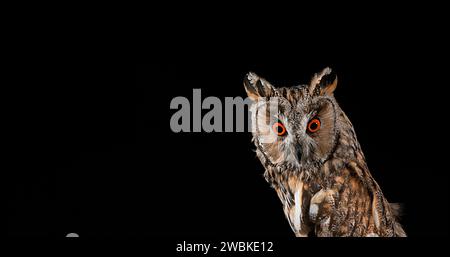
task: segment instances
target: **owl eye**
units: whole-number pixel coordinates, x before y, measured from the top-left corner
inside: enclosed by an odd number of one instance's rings
[[[312,133],[316,132],[320,129],[321,123],[319,119],[317,118],[313,118],[315,119],[310,120],[307,126],[307,130]]]
[[[282,123],[278,122],[277,122],[273,124],[272,129],[276,135],[277,134],[278,136],[282,136],[286,133],[286,129],[285,127]]]

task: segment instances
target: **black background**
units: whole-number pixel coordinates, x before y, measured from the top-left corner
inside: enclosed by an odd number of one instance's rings
[[[437,131],[442,124],[434,117],[443,104],[435,99],[443,83],[440,74],[442,54],[439,30],[435,25],[439,18],[423,19],[418,9],[390,8],[376,8],[360,7],[358,12],[310,12],[304,10],[275,17],[269,13],[236,9],[233,13],[204,12],[201,16],[175,13],[124,27],[121,22],[106,24],[102,21],[81,25],[76,22],[66,24],[43,31],[30,30],[30,36],[20,44],[26,55],[21,64],[34,70],[17,79],[35,85],[24,93],[16,107],[23,111],[20,119],[27,124],[19,130],[25,142],[19,144],[24,157],[17,163],[12,181],[13,195],[10,199],[8,234],[14,236],[46,236],[60,238],[73,231],[86,238],[159,237],[183,238],[196,237],[210,238],[227,237],[289,237],[293,235],[284,217],[281,205],[275,193],[263,179],[263,168],[255,155],[250,133],[172,133],[169,122],[172,114],[169,105],[173,97],[182,96],[192,99],[192,88],[202,88],[202,97],[246,96],[241,80],[248,71],[253,71],[276,85],[293,85],[307,83],[314,73],[329,65],[340,76],[335,98],[353,123],[372,173],[390,202],[404,202],[405,210],[401,222],[409,236],[425,236],[448,235],[448,174],[439,166],[438,149],[430,143],[442,141]]]

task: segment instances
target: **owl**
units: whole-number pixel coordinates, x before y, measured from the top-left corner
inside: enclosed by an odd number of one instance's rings
[[[251,125],[257,156],[265,168],[264,176],[266,180],[276,192],[282,203],[284,213],[295,235],[299,237],[309,236],[330,237],[341,236],[364,237],[400,237],[406,235],[397,218],[398,206],[388,203],[379,186],[370,173],[352,124],[344,112],[339,106],[333,94],[337,86],[337,77],[328,67],[320,72],[315,74],[308,85],[275,88],[269,82],[253,73],[247,74],[244,80],[245,91],[252,102],[250,109],[252,118]]]

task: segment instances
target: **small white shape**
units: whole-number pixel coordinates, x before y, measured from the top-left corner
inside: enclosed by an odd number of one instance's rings
[[[318,212],[319,210],[319,206],[316,204],[311,204],[309,211],[310,218],[311,220],[315,220],[317,217]]]
[[[65,236],[68,237],[78,237],[80,236],[76,233],[69,233]]]

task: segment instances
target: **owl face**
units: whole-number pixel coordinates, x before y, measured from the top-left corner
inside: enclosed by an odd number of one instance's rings
[[[254,74],[249,72],[244,82],[245,89],[249,97],[253,102],[251,107],[252,117],[252,129],[255,143],[257,147],[257,153],[262,162],[271,166],[288,167],[296,169],[313,169],[328,159],[336,143],[337,127],[337,115],[339,108],[333,96],[333,92],[337,84],[337,78],[331,74],[331,70],[327,68],[313,77],[310,85],[275,88],[270,83]]]

